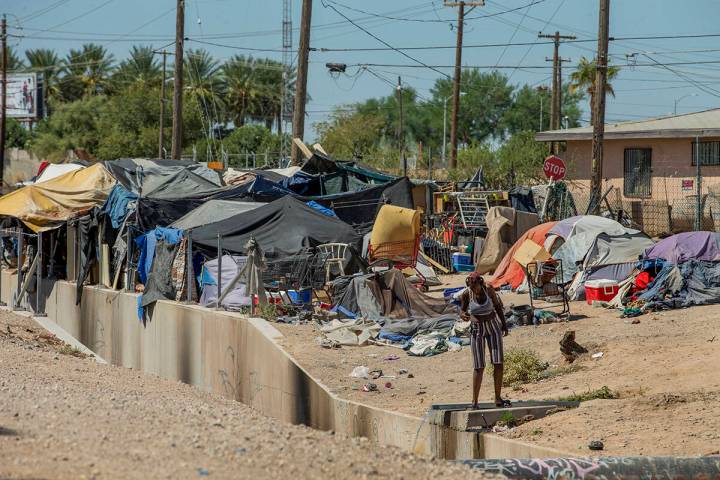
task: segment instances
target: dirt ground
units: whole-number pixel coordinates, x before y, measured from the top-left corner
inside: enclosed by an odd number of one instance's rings
[[[365,439],[351,439],[298,426],[287,425],[261,415],[242,404],[202,392],[198,389],[178,382],[170,382],[129,369],[102,365],[89,358],[81,358],[77,352],[48,335],[30,319],[0,311],[0,479],[47,479],[250,478],[479,478],[479,474],[459,465],[419,458],[396,449],[372,445]]]
[[[576,330],[576,340],[590,351],[576,362],[577,371],[506,390],[504,394],[514,400],[556,399],[606,386],[620,395],[618,399],[584,401],[579,408],[528,423],[503,434],[576,454],[590,454],[587,445],[592,440],[602,440],[605,446],[604,455],[703,455],[720,452],[720,306],[705,306],[645,315],[638,318],[640,323],[632,324],[630,319],[619,318],[619,312],[589,306],[583,302],[571,302],[571,322],[514,328],[506,339],[505,348],[533,349],[550,366],[566,366],[557,344],[567,330]],[[468,348],[431,357],[411,357],[401,350],[386,346],[347,347],[330,350],[321,348],[316,342],[319,332],[311,325],[277,325],[285,336],[284,346],[313,375],[342,397],[422,417],[432,403],[470,402],[471,356]],[[382,369],[384,374],[398,377],[376,380],[379,392],[362,392],[361,385],[369,381],[349,378],[350,370],[359,365]],[[504,293],[500,295],[505,304],[528,304],[527,295]],[[486,378],[481,391],[481,400],[492,400],[492,381]],[[443,287],[462,284],[462,276],[447,276]],[[602,351],[602,358],[593,359],[591,355]],[[404,368],[413,376],[397,374]],[[398,360],[385,360],[392,354],[399,356]],[[391,382],[391,388],[385,388],[385,382]]]

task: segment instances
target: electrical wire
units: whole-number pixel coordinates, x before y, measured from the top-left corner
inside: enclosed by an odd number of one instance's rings
[[[23,22],[27,22],[39,17],[69,2],[69,0],[60,0],[52,4],[27,15],[18,19],[18,21]]]

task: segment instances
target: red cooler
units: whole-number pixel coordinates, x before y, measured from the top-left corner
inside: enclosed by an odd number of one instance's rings
[[[585,292],[587,303],[591,305],[593,301],[607,302],[616,296],[619,291],[619,285],[616,281],[604,279],[598,279],[585,282]]]

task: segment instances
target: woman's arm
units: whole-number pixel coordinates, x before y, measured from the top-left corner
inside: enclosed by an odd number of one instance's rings
[[[507,331],[507,327],[506,322],[504,311],[504,306],[501,300],[498,296],[493,287],[486,285],[486,291],[492,302],[497,315],[501,322],[502,327],[503,331]]]

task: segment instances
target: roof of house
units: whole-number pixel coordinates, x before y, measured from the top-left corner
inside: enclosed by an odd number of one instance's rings
[[[609,123],[605,125],[604,138],[609,139],[636,138],[683,138],[699,136],[720,136],[720,108],[685,114],[653,118],[644,120],[615,123]],[[535,137],[538,141],[592,140],[593,126],[560,130],[538,132]]]

